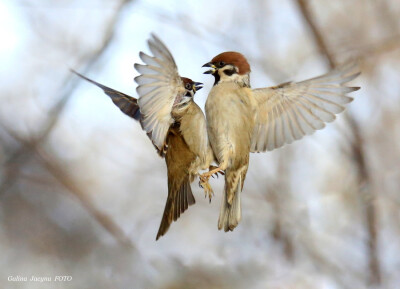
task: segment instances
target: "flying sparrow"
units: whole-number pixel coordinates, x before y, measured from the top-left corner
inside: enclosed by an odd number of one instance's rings
[[[214,85],[208,96],[205,107],[209,140],[219,166],[200,176],[205,183],[211,174],[221,171],[225,171],[225,188],[217,228],[232,231],[238,224],[241,218],[240,194],[242,190],[249,163],[249,153],[268,151],[275,149],[299,139],[306,135],[323,128],[327,122],[332,122],[336,115],[345,109],[344,105],[352,101],[346,94],[359,89],[359,87],[348,87],[344,85],[360,74],[356,65],[345,65],[321,76],[300,82],[288,82],[273,87],[250,89],[250,66],[245,57],[237,52],[225,52],[216,56],[202,67],[211,67],[205,74],[212,74],[215,79]]]
[[[175,62],[167,47],[154,34],[148,41],[150,50],[154,56],[150,56],[140,51],[140,57],[145,64],[134,64],[135,69],[141,74],[135,78],[139,99],[127,95],[96,82],[74,71],[77,75],[99,87],[109,96],[114,103],[122,112],[140,122],[161,157],[165,157],[168,177],[168,195],[163,215],[156,239],[157,240],[167,232],[172,221],[176,221],[187,208],[195,203],[190,184],[198,174],[199,170],[208,169],[213,159],[213,154],[207,137],[206,124],[203,112],[193,100],[195,92],[201,89],[203,84],[184,77],[179,76]],[[212,191],[208,186],[207,194],[211,197]],[[202,183],[207,186],[207,182]]]

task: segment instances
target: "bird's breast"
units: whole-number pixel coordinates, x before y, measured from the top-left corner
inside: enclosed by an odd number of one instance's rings
[[[227,155],[226,149],[229,149],[232,153],[249,151],[251,135],[254,124],[253,106],[247,89],[234,84],[226,84],[222,83],[214,86],[210,93],[206,103],[206,109],[207,125],[210,142],[217,156]]]

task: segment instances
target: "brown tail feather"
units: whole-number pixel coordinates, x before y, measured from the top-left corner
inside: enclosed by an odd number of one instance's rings
[[[156,240],[157,240],[167,232],[172,222],[177,220],[184,211],[191,205],[195,204],[195,199],[192,192],[190,184],[189,176],[181,185],[177,192],[169,192],[169,196],[166,203],[163,215],[157,235]],[[173,185],[169,188],[173,189]]]

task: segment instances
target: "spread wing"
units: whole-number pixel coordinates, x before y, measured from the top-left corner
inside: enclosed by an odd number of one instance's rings
[[[71,69],[71,71],[80,77],[97,86],[103,90],[105,94],[109,96],[113,102],[122,112],[136,120],[140,120],[141,116],[140,110],[137,101],[137,99],[127,95],[123,93],[110,88],[95,81],[86,77],[79,73]]]
[[[256,152],[269,151],[280,147],[285,144],[290,143],[325,127],[325,123],[331,122],[335,119],[335,115],[341,112],[345,109],[345,105],[353,100],[347,93],[358,90],[360,87],[348,87],[345,84],[357,77],[360,73],[357,65],[353,64],[349,64],[338,68],[322,76],[295,83],[285,83],[275,87],[255,89],[253,90],[258,106],[255,118],[255,125],[251,142],[251,152]]]
[[[138,121],[141,121],[141,116],[140,109],[137,102],[138,102],[136,98],[130,96],[123,93],[110,88],[95,81],[86,77],[79,73],[71,69],[71,71],[80,77],[97,86],[103,90],[105,94],[109,96],[113,102],[122,112]],[[153,144],[158,153],[161,157],[165,157],[166,147],[160,150],[158,147]],[[151,132],[146,135],[152,140]]]
[[[160,150],[164,149],[166,137],[170,126],[174,121],[171,115],[172,106],[185,94],[185,89],[182,81],[178,73],[176,64],[171,54],[163,43],[154,35],[147,41],[153,57],[141,52],[140,57],[145,64],[135,64],[135,68],[141,75],[135,78],[138,85],[137,90],[139,97],[138,102],[142,116],[142,125],[144,130],[150,135],[155,146]]]

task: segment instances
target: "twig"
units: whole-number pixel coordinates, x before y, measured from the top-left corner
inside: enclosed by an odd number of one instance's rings
[[[332,68],[336,65],[335,64],[324,38],[321,32],[318,28],[316,24],[312,15],[312,13],[309,7],[309,1],[305,0],[297,0],[297,3],[301,13],[305,21],[308,25],[308,27],[311,31],[312,36],[313,36],[317,46],[320,52],[326,59],[329,63],[329,67]]]
[[[19,174],[19,168],[31,158],[33,154],[36,154],[51,174],[66,188],[77,197],[81,204],[95,220],[119,242],[124,245],[133,248],[133,246],[129,239],[125,235],[122,229],[108,216],[95,208],[88,197],[86,195],[61,168],[50,159],[41,148],[41,147],[57,123],[69,100],[72,92],[76,86],[77,80],[73,80],[70,74],[65,81],[65,86],[68,87],[61,96],[60,99],[50,111],[49,116],[39,133],[28,140],[21,137],[17,134],[0,123],[6,132],[21,144],[21,147],[15,150],[7,160],[3,164],[6,169],[5,181],[0,185],[0,196],[4,194],[15,182],[18,178]],[[120,4],[108,27],[103,45],[93,54],[87,62],[87,69],[92,65],[111,43],[118,18],[125,4],[133,0],[123,0]]]
[[[83,190],[80,189],[62,168],[37,145],[37,143],[33,143],[23,138],[6,128],[4,128],[8,133],[11,136],[20,143],[30,152],[34,152],[39,159],[50,174],[52,174],[55,178],[61,184],[78,199],[80,203],[95,220],[121,244],[131,248],[135,248],[134,247],[130,240],[119,226],[107,215],[96,208]]]
[[[377,210],[372,199],[373,193],[371,189],[371,179],[368,173],[363,143],[360,130],[357,123],[351,114],[347,113],[346,116],[351,128],[354,138],[352,145],[352,150],[353,157],[358,169],[360,181],[361,184],[365,184],[366,191],[369,197],[364,200],[365,205],[366,223],[369,236],[368,244],[369,244],[369,272],[368,276],[370,276],[369,283],[372,284],[381,284],[381,273],[377,249]],[[298,7],[302,15],[312,34],[321,54],[328,60],[330,69],[335,67],[335,62],[323,35],[322,31],[318,27],[315,22],[313,15],[309,6],[308,1],[304,0],[297,0]]]
[[[29,148],[39,146],[45,142],[50,133],[57,123],[68,102],[73,91],[77,85],[78,81],[72,74],[68,74],[63,86],[68,87],[48,114],[49,116],[39,132],[36,136],[32,137],[30,143],[32,146],[28,147],[24,147],[24,145],[14,151],[2,165],[6,168],[13,166],[13,170],[6,170],[5,182],[2,183],[0,187],[0,196],[2,195],[13,185],[17,178],[19,169],[25,162],[29,160],[32,154]],[[105,39],[102,46],[86,61],[82,60],[82,62],[87,62],[86,70],[90,68],[111,43],[118,18],[125,4],[133,0],[123,0],[117,10],[117,11],[111,20],[106,33]],[[20,156],[24,156],[23,160]],[[5,129],[9,132],[11,130]]]
[[[62,185],[66,188],[78,199],[80,203],[93,218],[107,231],[120,243],[132,249],[135,248],[134,247],[131,241],[120,227],[106,214],[102,212],[95,207],[90,199],[84,191],[78,186],[75,183],[67,173],[50,157],[40,148],[36,147],[35,151],[40,160],[50,174],[52,174],[57,180]]]

